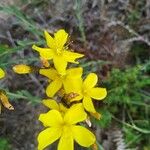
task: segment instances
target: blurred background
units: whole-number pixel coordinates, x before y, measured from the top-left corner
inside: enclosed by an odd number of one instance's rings
[[[85,58],[80,60],[81,65],[84,69],[84,77],[90,72],[96,72],[99,77],[99,86],[108,88],[108,95],[103,102],[95,102],[96,109],[102,114],[101,120],[93,120],[92,128],[97,137],[99,150],[150,150],[150,77],[149,79],[150,71],[150,0],[0,0],[0,66],[8,72],[6,78],[0,81],[0,88],[5,90],[11,102],[15,108],[14,112],[2,108],[0,116],[0,150],[36,150],[37,144],[36,138],[38,134],[42,129],[42,126],[38,119],[39,114],[48,110],[40,104],[42,98],[46,97],[44,90],[47,84],[47,79],[38,74],[22,75],[15,74],[12,70],[13,65],[20,64],[26,64],[40,67],[41,64],[38,58],[38,54],[31,49],[32,45],[36,44],[44,47],[45,43],[43,32],[46,28],[51,34],[61,28],[65,29],[70,35],[69,47],[75,51],[85,54]],[[78,150],[84,150],[80,147],[77,147]],[[55,146],[50,148],[53,150]]]

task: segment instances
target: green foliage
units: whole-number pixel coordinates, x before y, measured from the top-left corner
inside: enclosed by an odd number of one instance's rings
[[[140,18],[141,15],[139,11],[137,10],[133,10],[133,11],[129,13],[128,18],[129,23],[132,24],[137,23],[137,22]]]
[[[130,128],[124,127],[125,139],[126,144],[127,142],[127,147],[130,147],[130,149],[132,145],[132,148],[135,148],[137,144],[141,142],[142,138],[142,135],[140,133],[136,132],[132,129]]]
[[[10,145],[7,139],[5,138],[0,138],[0,150],[10,150],[10,148],[11,150]]]
[[[130,50],[130,54],[132,57],[132,61],[137,62],[143,63],[146,61],[144,60],[149,60],[149,54],[150,54],[148,45],[147,45],[144,43],[134,42],[136,43],[132,44],[132,46]]]
[[[30,45],[30,49],[32,45],[36,43],[41,44],[45,43],[44,42],[42,38],[41,38],[43,35],[42,31],[36,24],[31,17],[24,13],[16,7],[14,6],[0,6],[0,12],[6,13],[15,17],[16,21],[12,24],[21,26],[23,30],[28,31],[30,35],[32,40],[31,41],[28,37],[28,41],[26,38],[21,40],[16,39],[16,45],[14,47],[10,47],[7,45],[0,44],[0,56],[1,62],[6,62],[5,60],[9,60],[10,54],[14,53],[18,51],[25,50],[23,49],[28,48]],[[38,38],[38,42],[33,41],[33,35],[37,40]],[[7,57],[4,61],[2,61],[2,60],[4,56]]]
[[[16,16],[16,20],[17,19],[15,23],[20,25],[25,29],[30,32],[37,37],[37,35],[42,35],[42,32],[38,29],[40,28],[37,28],[36,24],[30,17],[26,15],[16,7],[14,6],[10,6],[6,7],[0,6],[0,11],[2,11],[2,12]]]
[[[145,94],[146,90],[150,84],[150,79],[147,74],[142,73],[142,66],[136,66],[138,67],[129,68],[124,71],[122,71],[118,69],[113,69],[110,74],[109,78],[106,84],[110,90],[108,91],[107,102],[110,104],[119,104],[121,105],[126,104],[131,106],[134,105],[139,104],[139,105],[145,101],[146,102],[145,96],[148,96],[148,98],[150,98],[146,93]]]
[[[8,91],[7,90],[7,94],[11,100],[15,99],[15,100],[19,99],[23,99],[28,101],[33,104],[37,104],[41,102],[41,99],[38,97],[34,96],[29,92],[26,90],[19,90],[21,91],[16,91],[16,93],[12,93]]]
[[[127,20],[130,25],[136,25],[136,24],[141,18],[143,14],[141,13],[145,10],[142,9],[145,7],[145,0],[141,0],[139,1],[135,1],[135,4],[131,10],[130,9],[128,13],[127,11],[128,16],[127,14]]]
[[[150,95],[148,91],[150,84],[150,79],[148,75],[149,65],[149,61],[148,63],[134,67],[128,68],[124,70],[114,69],[110,72],[110,74],[108,78],[109,79],[105,81],[105,84],[108,88],[108,96],[107,96],[105,101],[107,105],[107,109],[113,114],[112,116],[115,120],[123,125],[126,139],[126,141],[129,145],[129,146],[133,147],[139,142],[141,142],[145,144],[149,142],[148,141],[147,137],[150,133],[150,119],[149,121],[150,113]]]

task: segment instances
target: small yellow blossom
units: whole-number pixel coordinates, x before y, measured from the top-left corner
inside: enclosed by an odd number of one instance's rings
[[[0,79],[4,77],[5,76],[5,72],[0,68]]]
[[[96,113],[96,111],[93,104],[92,99],[92,98],[96,100],[101,100],[105,98],[107,94],[107,92],[105,88],[95,87],[96,83],[97,85],[98,78],[96,74],[94,73],[90,73],[86,78],[84,81],[78,80],[75,82],[77,83],[73,85],[75,86],[70,87],[69,92],[72,92],[73,91],[79,94],[80,95],[70,101],[74,101],[83,99],[82,103],[83,103],[84,108],[89,112],[94,113]],[[71,85],[71,80],[70,83]]]
[[[75,61],[78,58],[80,58],[84,56],[84,55],[77,53],[72,52],[68,50],[68,49],[65,45],[67,41],[68,37],[68,33],[65,32],[65,30],[61,29],[54,33],[54,38],[46,31],[44,31],[45,36],[48,48],[42,48],[35,45],[32,46],[33,49],[39,52],[41,58],[49,60],[53,59],[53,62],[56,69],[61,74],[65,74],[65,72],[67,65],[68,62],[73,63],[79,63]]]
[[[62,116],[60,112],[56,110],[52,110],[45,114],[41,114],[39,118],[40,122],[41,121],[45,127],[48,127],[46,129],[39,133],[38,138],[38,150],[42,150],[57,140],[60,139],[58,145],[57,150],[74,150],[74,140],[80,145],[86,147],[88,147],[95,143],[95,139],[96,141],[94,134],[84,127],[79,125],[75,125],[78,123],[86,120],[87,116],[87,114],[85,113],[81,104],[78,104],[74,105],[66,112],[64,116]]]
[[[79,68],[75,68],[67,69],[65,74],[63,75],[59,74],[59,72],[53,68],[47,69],[40,69],[39,73],[42,75],[46,76],[47,77],[53,81],[48,85],[48,87],[46,89],[46,93],[48,97],[52,97],[57,93],[55,92],[59,91],[62,87],[63,86],[66,92],[68,88],[69,89],[71,88],[69,87],[74,85],[72,84],[77,84],[76,81],[77,80],[79,80],[81,78],[83,70],[81,67],[77,67]],[[70,85],[70,81],[72,81],[72,82]]]
[[[50,99],[43,99],[42,102],[44,105],[51,109],[57,110],[61,113],[63,114],[69,109],[66,107],[61,103],[57,103],[56,100]]]
[[[30,66],[22,64],[18,64],[20,65],[16,65],[13,67],[13,71],[19,74],[27,74],[31,72],[32,72],[32,68]]]

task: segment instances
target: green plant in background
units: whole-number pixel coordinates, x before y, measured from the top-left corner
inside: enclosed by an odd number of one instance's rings
[[[8,140],[5,138],[0,138],[0,150],[10,150],[11,148],[11,147]]]
[[[147,137],[150,133],[150,119],[149,121],[150,113],[150,96],[148,92],[148,88],[150,84],[150,79],[148,75],[149,66],[146,64],[128,68],[124,70],[114,69],[111,71],[108,80],[104,82],[110,90],[108,92],[108,98],[107,96],[105,103],[106,101],[107,106],[106,110],[109,110],[112,115],[113,119],[122,124],[124,128],[123,128],[125,133],[126,141],[128,146],[135,146],[140,140],[140,142],[144,142],[145,144],[149,142],[147,138]]]
[[[139,1],[138,0],[133,8],[128,10],[129,11],[127,16],[127,20],[130,25],[136,25],[136,24],[140,19],[142,17],[142,13],[145,11],[142,9],[145,5],[145,1],[143,0]]]

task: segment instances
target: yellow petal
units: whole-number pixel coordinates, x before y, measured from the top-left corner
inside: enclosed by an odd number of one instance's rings
[[[57,102],[55,101],[57,100],[49,99],[43,99],[42,102],[44,105],[51,109],[54,109],[59,111],[59,106]]]
[[[67,78],[81,78],[83,72],[83,68],[79,67],[78,68],[74,68],[68,69],[66,70]]]
[[[0,79],[4,77],[5,76],[5,72],[0,68]]]
[[[64,45],[67,41],[68,35],[65,31],[66,30],[61,29],[57,31],[54,35],[54,39],[56,44],[56,48],[62,49]]]
[[[74,150],[74,144],[73,137],[71,135],[67,135],[63,134],[60,139],[59,142],[57,150]],[[69,131],[66,133],[68,134],[71,132]]]
[[[90,73],[86,78],[83,83],[84,90],[85,89],[89,89],[93,88],[96,84],[98,80],[98,78],[96,74],[94,73]]]
[[[53,68],[49,68],[51,69],[40,69],[39,73],[42,75],[43,75],[49,78],[49,79],[54,80],[57,78],[58,78],[58,74],[57,71]]]
[[[54,56],[54,51],[52,49],[48,48],[41,48],[35,45],[33,45],[32,48],[33,49],[39,52],[40,56],[45,59],[49,60],[53,58]]]
[[[105,98],[107,94],[107,92],[105,88],[100,88],[96,87],[98,88],[93,88],[90,90],[89,95],[93,98],[97,100],[101,100]]]
[[[13,67],[13,71],[19,74],[27,74],[31,72],[32,72],[32,68],[30,66],[22,64],[18,64],[20,65],[16,65]]]
[[[61,130],[58,128],[50,127],[52,128],[48,128],[39,133],[37,140],[38,140],[38,150],[42,150],[48,146],[49,145],[56,141],[56,140],[60,138],[61,134]]]
[[[55,67],[59,74],[64,75],[66,74],[66,71],[67,63],[64,59],[62,55],[55,55],[54,59],[53,57],[53,62]]]
[[[52,97],[56,94],[57,90],[58,92],[62,86],[62,81],[58,79],[59,80],[55,80],[50,83],[46,89],[46,93],[48,97]]]
[[[69,124],[75,124],[79,122],[83,121],[87,118],[87,114],[85,112],[83,108],[83,106],[80,102],[80,104],[76,104],[74,105],[69,109],[68,110],[65,115],[64,117],[64,121],[68,123]]]
[[[62,125],[63,119],[59,111],[55,110],[50,110],[50,111],[44,114],[42,114],[39,116],[39,120],[42,122],[45,127],[50,126],[56,127],[60,125],[61,123]]]
[[[96,111],[93,104],[92,99],[89,97],[84,97],[83,100],[83,105],[85,109],[89,112],[95,113]]]
[[[77,63],[77,64],[79,63],[75,61],[75,60],[84,56],[83,54],[75,53],[76,52],[71,52],[66,50],[66,51],[63,52],[63,55],[66,61],[72,63]]]
[[[55,41],[47,31],[45,29],[44,33],[46,40],[46,42],[49,48],[55,49]]]
[[[77,143],[82,146],[87,147],[91,146],[96,140],[95,136],[94,135],[94,134],[84,127],[80,126],[76,126],[78,125],[72,127],[72,129],[74,138]]]

